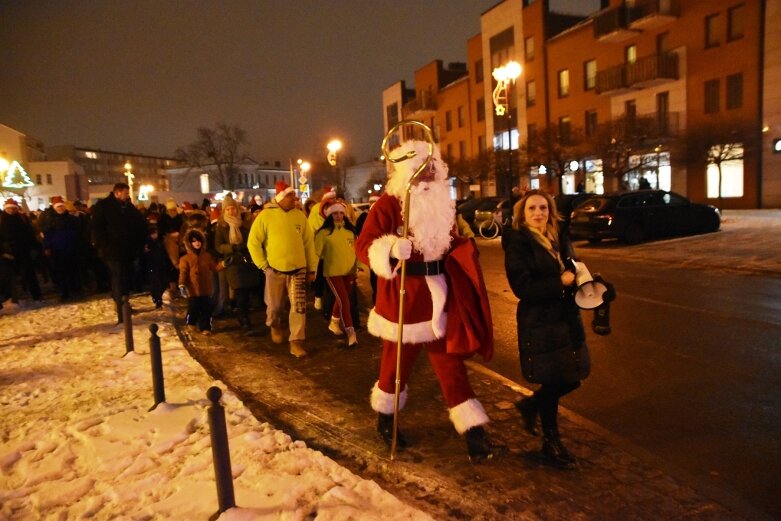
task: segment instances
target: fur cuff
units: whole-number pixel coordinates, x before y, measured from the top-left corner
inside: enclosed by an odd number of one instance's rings
[[[465,401],[449,410],[450,419],[459,434],[463,434],[470,428],[487,424],[489,420],[481,403],[477,399],[473,398]]]
[[[396,276],[390,263],[390,252],[393,245],[399,238],[394,235],[388,234],[379,237],[372,242],[368,249],[368,256],[370,267],[378,277],[391,280]]]
[[[394,414],[394,410],[395,394],[385,392],[380,389],[377,381],[375,384],[371,392],[370,401],[372,409],[378,413],[387,414]],[[407,400],[407,386],[399,393],[399,410],[402,410]]]

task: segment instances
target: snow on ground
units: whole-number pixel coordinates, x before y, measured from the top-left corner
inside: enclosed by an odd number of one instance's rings
[[[123,327],[113,325],[113,303],[105,298],[58,306],[6,309],[0,319],[0,406],[2,413],[0,444],[0,520],[62,519],[206,519],[218,510],[205,392],[212,384],[221,387],[226,414],[237,508],[228,510],[218,519],[232,521],[269,520],[407,520],[430,519],[427,515],[405,505],[371,481],[361,479],[318,452],[266,423],[260,423],[222,383],[213,381],[185,350],[165,312],[153,311],[148,296],[131,300],[140,313],[134,316],[135,351],[126,357]],[[149,412],[153,399],[148,326],[153,322],[159,323],[164,365],[166,403]]]

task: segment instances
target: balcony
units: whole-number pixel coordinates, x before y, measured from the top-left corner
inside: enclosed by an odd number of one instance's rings
[[[646,88],[679,79],[679,62],[677,53],[667,52],[661,54],[653,55],[640,59],[633,63],[613,67],[597,72],[596,85],[597,94],[619,95],[634,89]]]
[[[413,99],[404,104],[403,111],[405,118],[422,120],[420,119],[431,116],[436,112],[437,108],[436,99],[432,96],[425,96]]]
[[[629,17],[630,21],[629,26],[631,29],[644,30],[652,30],[657,29],[674,21],[680,16],[680,0],[639,0],[630,10]]]
[[[623,42],[637,35],[639,31],[630,27],[630,9],[624,4],[619,6],[605,11],[598,15],[594,19],[594,36],[597,41],[608,43],[618,43]]]

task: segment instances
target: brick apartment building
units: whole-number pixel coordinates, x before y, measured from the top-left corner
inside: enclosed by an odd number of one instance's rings
[[[548,0],[504,0],[481,15],[481,34],[467,40],[468,63],[444,65],[436,59],[416,72],[414,90],[399,82],[383,92],[386,130],[401,119],[416,119],[430,125],[455,175],[454,186],[458,196],[506,194],[512,186],[542,187],[555,193],[582,190],[599,193],[648,185],[682,193],[697,202],[710,202],[730,209],[781,206],[781,96],[774,80],[781,80],[781,37],[774,28],[781,22],[781,0],[584,0],[576,13],[553,13]],[[491,95],[496,85],[491,72],[512,59],[523,66],[522,74],[508,88],[508,111],[496,116]]]

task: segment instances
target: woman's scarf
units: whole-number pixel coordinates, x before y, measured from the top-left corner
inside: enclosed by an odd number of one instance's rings
[[[229,226],[229,243],[233,245],[240,245],[243,241],[243,237],[240,229],[242,224],[242,219],[238,216],[234,216],[224,213],[223,217],[225,221]]]
[[[531,234],[535,241],[539,244],[558,262],[561,272],[563,272],[565,268],[560,254],[558,241],[556,239],[553,233],[550,229],[547,229],[545,234],[541,233],[539,230],[524,223],[524,225]]]

